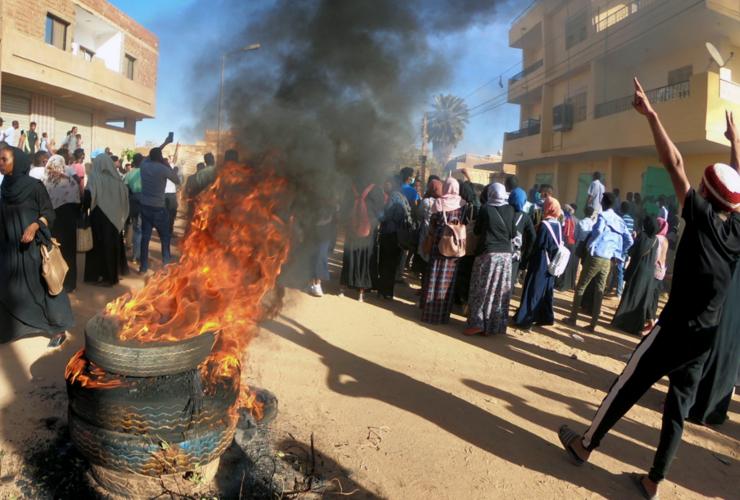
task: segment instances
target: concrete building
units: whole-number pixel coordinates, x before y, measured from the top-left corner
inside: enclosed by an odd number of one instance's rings
[[[74,125],[82,135],[84,148],[89,152],[95,148],[108,146],[116,154],[135,145],[136,124],[138,120],[154,117],[155,111],[155,96],[158,55],[158,41],[156,37],[105,0],[1,0],[0,5],[1,12],[0,85],[0,115],[8,128],[13,120],[19,120],[21,130],[28,130],[30,121],[36,121],[39,137],[43,131],[59,146]]]
[[[632,75],[638,76],[662,118],[668,131],[684,155],[690,179],[697,186],[704,167],[713,162],[728,162],[729,146],[723,135],[725,127],[724,110],[729,109],[740,115],[740,57],[731,58],[732,53],[740,55],[740,0],[543,0],[536,2],[513,22],[509,34],[510,46],[522,49],[522,72],[509,79],[508,102],[520,105],[520,129],[504,135],[503,162],[516,164],[523,186],[546,183],[553,185],[560,202],[577,202],[580,211],[585,201],[588,184],[594,171],[603,172],[608,190],[617,186],[622,193],[639,192],[651,200],[661,194],[673,196],[673,189],[654,151],[651,134],[644,118],[632,110]],[[727,61],[722,69],[711,59],[705,43],[712,42]]]
[[[467,168],[472,182],[484,185],[494,182],[499,182],[503,183],[507,175],[516,173],[516,166],[503,163],[501,155],[478,155],[469,153],[465,153],[451,159],[445,166],[445,171],[453,171]]]

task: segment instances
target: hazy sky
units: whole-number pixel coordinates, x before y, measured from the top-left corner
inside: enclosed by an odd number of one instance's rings
[[[194,61],[202,55],[202,47],[215,39],[229,37],[224,31],[233,24],[234,19],[219,19],[217,9],[207,9],[208,2],[199,2],[203,6],[203,17],[184,19],[183,11],[190,11],[196,3],[192,0],[109,0],[159,37],[160,44],[157,93],[156,118],[139,122],[136,140],[139,145],[148,140],[161,141],[170,129],[176,133],[176,139],[187,143],[202,138],[202,131],[195,129],[193,114],[194,110],[190,97],[194,95],[191,82]],[[465,98],[471,108],[472,118],[463,140],[455,153],[467,152],[481,154],[496,153],[502,146],[503,132],[518,129],[518,106],[504,104],[477,116],[475,106],[492,99],[496,104],[504,101],[507,78],[520,70],[521,51],[508,47],[508,27],[512,16],[508,15],[487,26],[472,28],[461,34],[440,40],[437,44],[439,50],[453,52],[455,61],[454,76],[449,89],[445,91]],[[219,76],[216,72],[212,79],[214,93],[218,91]],[[499,86],[499,77],[502,73],[504,89]],[[260,0],[248,0],[257,5]],[[240,57],[250,57],[249,52]],[[221,54],[213,54],[215,60]],[[196,89],[201,93],[206,89]]]

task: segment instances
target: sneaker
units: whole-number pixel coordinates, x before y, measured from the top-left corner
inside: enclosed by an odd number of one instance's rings
[[[315,297],[323,297],[323,292],[320,284],[314,284],[316,285],[311,285],[309,288],[309,294]]]

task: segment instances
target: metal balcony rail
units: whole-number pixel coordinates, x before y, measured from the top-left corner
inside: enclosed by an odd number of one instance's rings
[[[620,8],[602,13],[598,10],[593,17],[593,22],[595,30],[597,33],[609,28],[650,5],[657,2],[659,0],[634,0],[627,3]]]
[[[516,131],[510,132],[505,132],[505,140],[512,140],[520,138],[540,134],[540,120],[530,119],[526,126]]]
[[[520,80],[532,73],[538,69],[543,66],[543,60],[541,59],[518,73],[509,78],[509,82],[510,84]]]
[[[649,90],[646,93],[652,103],[657,103],[686,98],[690,96],[690,81],[685,81],[662,87]],[[626,111],[632,108],[633,95],[620,98],[602,103],[597,104],[595,108],[594,117],[598,118]]]

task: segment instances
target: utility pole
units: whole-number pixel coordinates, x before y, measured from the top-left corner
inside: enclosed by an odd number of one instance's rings
[[[427,172],[426,165],[427,161],[428,147],[427,147],[429,138],[428,135],[428,114],[425,112],[423,115],[422,123],[421,136],[422,141],[421,148],[421,154],[419,158],[420,162],[422,182],[426,182],[427,176]]]

